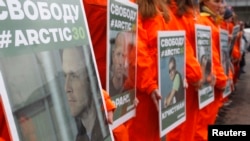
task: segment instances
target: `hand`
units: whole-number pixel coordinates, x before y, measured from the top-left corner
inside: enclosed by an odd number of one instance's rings
[[[109,124],[113,124],[113,113],[115,112],[111,111],[108,111],[107,116],[107,121]]]
[[[185,86],[183,86],[186,90],[188,87],[188,83],[186,77],[183,81],[183,85]]]
[[[235,92],[235,87],[232,79],[230,79],[230,84],[232,93],[234,90]]]
[[[229,34],[228,36],[229,40],[228,38],[229,42],[232,38],[232,34]]]
[[[139,103],[139,101],[137,97],[136,96],[134,100],[134,104],[136,107]]]
[[[201,87],[203,83],[203,80],[201,79],[198,81],[190,84],[193,85],[196,91],[198,91]]]
[[[158,102],[161,98],[161,94],[160,96],[158,89],[156,89],[151,93],[151,97],[156,107],[157,111],[159,111],[159,106]]]
[[[168,97],[166,97],[164,101],[164,107],[167,108],[171,103],[172,99],[171,99]]]
[[[216,77],[213,73],[212,85],[215,86],[216,82]]]
[[[210,74],[207,78],[207,82],[209,82],[212,87],[214,87],[216,83],[216,76],[214,74]]]

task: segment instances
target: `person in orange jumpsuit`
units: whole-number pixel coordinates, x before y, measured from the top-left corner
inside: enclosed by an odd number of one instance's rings
[[[197,59],[196,58],[196,52],[195,37],[192,35],[195,35],[195,23],[199,23],[198,19],[199,19],[198,11],[197,7],[198,3],[195,4],[192,0],[170,0],[169,4],[178,21],[176,24],[178,23],[180,28],[180,30],[185,30],[186,32],[186,54],[185,52],[186,58],[186,76],[188,84],[188,88],[186,90],[186,119],[184,123],[183,123],[167,134],[166,141],[193,141],[195,130],[196,119],[198,114],[199,109],[198,106],[198,91],[197,91],[201,84],[202,74],[200,65]]]
[[[151,58],[153,62],[152,70],[151,74],[152,78],[157,84],[158,80],[158,76],[157,57],[158,53],[157,52],[157,31],[164,30],[176,30],[180,29],[178,23],[173,14],[170,10],[166,3],[161,3],[161,1],[153,1],[147,0],[149,1],[136,1],[139,5],[139,10],[142,17],[143,18],[139,18],[139,22],[141,20],[142,23],[139,24],[139,40],[138,46],[140,51],[143,49],[140,47],[146,48],[149,56],[145,56],[146,52],[142,57],[138,53],[138,58],[142,58],[144,60],[146,58]],[[134,120],[134,123],[130,131],[131,139],[135,140],[147,140],[151,141],[159,140],[159,116],[153,116],[154,114],[157,115],[157,111],[151,106],[153,103],[151,98],[140,92],[137,95],[139,102],[137,110],[138,111]],[[150,2],[154,3],[151,8],[155,10],[155,5],[158,4],[159,9],[157,9],[163,13],[157,13],[156,11],[152,14],[150,10],[144,7],[149,5]],[[149,105],[153,112],[145,111]],[[141,130],[146,127],[147,130],[144,129],[138,136],[138,129],[139,131],[141,126]],[[141,66],[145,61],[143,62],[139,60],[137,65]],[[146,122],[151,120],[152,124],[150,126],[144,126],[150,124]],[[140,30],[140,26],[141,24],[146,31]],[[140,36],[144,38],[143,42],[140,42]],[[142,79],[139,82],[140,86],[144,83],[140,83]],[[139,121],[143,118],[143,122]],[[144,72],[149,70],[144,69]],[[144,105],[139,104],[143,102]],[[144,102],[146,99],[147,98],[147,102]],[[167,13],[167,15],[163,14]],[[137,71],[140,72],[142,71]]]
[[[197,124],[195,136],[195,141],[207,141],[208,133],[208,125],[213,124],[215,123],[216,117],[218,113],[219,108],[223,105],[221,100],[223,91],[224,91],[226,84],[227,79],[228,79],[224,72],[220,59],[219,31],[219,25],[222,19],[220,15],[220,9],[222,5],[222,0],[200,0],[200,5],[201,13],[200,15],[205,19],[203,24],[211,27],[212,37],[212,66],[212,70],[215,75],[216,81],[214,87],[214,94],[215,98],[214,101],[209,104],[205,107],[199,111],[199,115],[197,120]]]
[[[232,61],[234,68],[234,73],[235,71],[233,78],[233,82],[235,86],[238,81],[238,77],[240,72],[240,64],[241,56],[242,56],[240,47],[242,35],[243,35],[243,24],[240,22],[236,23],[240,25],[240,30],[237,35],[236,38],[235,43],[232,50],[231,55]]]
[[[107,41],[107,13],[107,1],[99,0],[83,0],[83,2],[87,19],[89,29],[93,47],[94,52],[100,79],[102,87],[103,88],[107,87],[106,86],[106,71],[107,63],[106,59],[107,49],[106,45]],[[123,124],[112,130],[114,131],[113,132],[115,140],[116,141],[128,141],[128,132],[126,126]]]
[[[239,56],[239,52],[240,53],[238,49],[239,47],[235,42],[232,49],[231,47],[230,53],[231,61],[233,65],[233,84],[236,85],[237,79],[236,75],[238,72],[237,67],[239,63],[237,63],[237,59],[235,58],[239,58],[236,56]],[[233,10],[231,9],[233,14],[232,21],[228,21],[229,25],[229,32],[232,33],[233,31],[234,25],[235,27],[238,23],[238,19],[237,16]],[[228,37],[230,38],[229,40],[231,43],[232,39],[232,34]],[[234,53],[234,58],[233,55],[233,51]]]
[[[230,40],[232,36],[232,32],[233,26],[232,22],[233,14],[232,10],[228,7],[227,6],[225,2],[223,3],[224,5],[221,9],[221,15],[223,16],[223,20],[220,25],[221,29],[223,29],[227,31],[228,31],[228,43],[230,43]],[[230,60],[228,68],[227,68],[229,71],[227,75],[230,81],[228,82],[230,82],[231,90],[232,92],[234,89],[233,79],[234,71],[233,65],[231,61],[232,60]],[[223,99],[222,98],[222,103],[223,101],[224,105],[229,105],[227,104],[231,103],[231,99],[230,101],[228,96]],[[224,109],[219,110],[222,111],[222,110]]]
[[[11,134],[10,134],[8,122],[7,123],[5,112],[2,101],[2,99],[0,96],[0,141],[11,141]],[[1,97],[1,93],[0,95]]]
[[[158,87],[156,79],[156,75],[154,63],[149,52],[153,49],[148,46],[148,37],[147,32],[144,28],[143,21],[152,17],[152,20],[157,19],[162,19],[162,22],[157,23],[157,25],[152,27],[156,28],[159,24],[159,28],[163,27],[165,21],[162,14],[158,13],[156,9],[155,4],[148,6],[152,8],[151,12],[146,10],[143,4],[145,4],[151,0],[147,1],[139,0],[135,2],[137,2],[139,6],[138,28],[137,53],[137,88],[136,92],[139,103],[136,108],[136,117],[130,120],[128,125],[129,133],[130,140],[137,141],[145,140],[150,141],[159,141],[160,139],[159,127],[158,106],[158,99],[161,97],[158,91]]]
[[[160,141],[159,122],[159,112],[158,102],[161,97],[158,88],[157,77],[157,31],[162,30],[166,30],[166,24],[169,20],[168,10],[167,12],[166,5],[162,1],[154,0],[138,0],[134,1],[138,4],[139,9],[138,24],[137,31],[138,29],[137,52],[137,85],[136,94],[139,102],[136,108],[136,116],[129,121],[128,126],[129,136],[131,141]]]

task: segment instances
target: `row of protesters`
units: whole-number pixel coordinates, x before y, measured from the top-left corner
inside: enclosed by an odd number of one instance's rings
[[[157,64],[158,59],[157,52],[157,32],[163,30],[186,30],[186,47],[185,51],[186,63],[186,80],[187,84],[184,83],[186,87],[186,120],[180,125],[166,135],[166,141],[207,141],[208,131],[208,124],[214,124],[219,108],[223,105],[222,95],[226,82],[231,77],[226,75],[220,60],[221,57],[219,41],[220,25],[223,19],[221,15],[221,10],[224,0],[167,0],[130,0],[138,4],[139,11],[138,20],[137,57],[136,90],[137,98],[139,102],[136,107],[136,116],[113,130],[115,141],[160,141],[159,120],[159,101],[161,98],[158,88],[158,68]],[[102,87],[106,88],[106,71],[107,63],[106,59],[107,49],[107,1],[101,0],[83,0],[85,11],[98,70]],[[212,54],[213,76],[209,83],[214,86],[215,94],[215,100],[211,103],[202,109],[198,109],[198,90],[201,85],[203,76],[201,67],[196,56],[197,53],[195,39],[195,24],[203,24],[211,27],[212,35]],[[103,92],[108,112],[107,119],[110,124],[112,124],[113,112],[115,108],[108,95],[104,89]],[[238,66],[239,60],[241,56],[237,49],[232,51],[233,62],[235,66],[234,71],[232,69],[232,78],[237,75],[236,71]],[[79,140],[84,139],[79,137]]]
[[[136,3],[137,3],[139,8],[138,25],[137,29],[138,33],[137,48],[137,77],[136,92],[139,102],[136,108],[136,116],[123,125],[122,124],[124,130],[120,132],[126,134],[127,129],[129,140],[138,141],[144,140],[149,141],[160,141],[159,125],[158,102],[161,97],[158,89],[157,44],[157,31],[164,30],[185,30],[187,38],[186,43],[186,67],[186,77],[188,85],[186,92],[187,116],[186,121],[168,134],[166,138],[168,141],[181,140],[196,141],[207,140],[207,126],[214,123],[219,107],[222,105],[221,100],[222,93],[225,87],[228,78],[225,74],[222,66],[220,62],[219,35],[219,25],[222,19],[220,16],[220,9],[222,6],[222,0],[203,0],[199,2],[191,0],[172,0],[168,1],[158,0],[131,0]],[[211,82],[215,89],[215,101],[210,104],[200,111],[198,108],[198,93],[197,91],[201,84],[202,78],[202,71],[196,56],[195,40],[194,35],[195,33],[194,24],[203,24],[211,27],[212,31],[213,72],[214,76]],[[106,69],[106,26],[100,26],[96,27],[94,23],[106,23],[106,16],[101,16],[106,14],[107,3],[103,1],[99,0],[92,1],[84,0],[87,18],[89,26],[96,59],[99,73],[101,78],[102,86],[105,87]],[[115,129],[113,134],[116,136]],[[200,10],[202,14],[198,14]]]
[[[229,70],[227,71],[221,66],[220,59],[221,57],[219,45],[219,36],[220,28],[229,31],[229,41],[231,38],[232,29],[236,25],[231,22],[234,13],[227,8],[225,1],[219,1],[205,0],[200,2],[200,6],[201,16],[197,18],[197,17],[194,18],[196,23],[203,24],[207,25],[212,27],[213,51],[213,64],[214,68],[213,72],[216,78],[215,89],[215,101],[203,109],[199,111],[198,118],[197,122],[193,122],[193,126],[197,126],[195,130],[195,137],[193,138],[192,132],[188,131],[189,136],[188,140],[207,140],[207,126],[210,124],[214,124],[217,114],[219,110],[222,106],[224,102],[228,101],[228,98],[223,99],[222,96],[225,86],[227,80],[232,81],[234,77],[232,76],[237,76],[237,73],[234,72],[234,67],[232,67],[232,63],[229,59]],[[175,140],[186,140],[181,138],[184,134],[177,134],[171,138],[172,132],[168,136],[168,141]],[[191,9],[195,9],[195,1],[186,1],[186,5],[180,9],[182,10],[186,8],[191,5]],[[188,20],[189,27],[185,30],[188,37],[189,33],[188,32],[193,25],[190,24],[192,20]],[[188,119],[189,111],[187,110],[187,120],[182,124],[185,125],[189,121]],[[182,127],[181,125],[172,131],[173,132],[177,133],[177,129]],[[183,5],[184,1],[180,2],[177,2],[177,5]],[[235,83],[231,83],[233,92]],[[191,16],[194,16],[197,11],[194,11]],[[187,134],[187,130],[184,129],[183,132]],[[187,98],[187,108],[188,110],[188,96]],[[240,55],[240,56],[242,61],[242,55]],[[239,33],[238,37],[241,34]],[[184,19],[182,16],[182,20]],[[195,111],[194,109],[191,111]],[[241,39],[240,37],[237,38]],[[192,118],[194,120],[196,119]],[[234,49],[235,50],[238,48]]]
[[[242,51],[245,51],[244,43],[245,42],[244,40],[244,31],[245,25],[244,27],[244,22],[238,20],[236,13],[233,17],[233,21],[232,22],[234,26],[238,25],[240,27],[239,31],[236,36],[235,39],[234,44],[232,48],[231,55],[231,60],[233,65],[234,71],[233,77],[233,81],[234,87],[238,81],[241,71],[241,64],[243,60],[244,62],[244,58],[241,57],[244,57],[244,52]],[[244,41],[242,43],[242,39]]]
[[[176,1],[177,7],[177,12],[175,12],[177,16],[181,16],[180,20],[182,24],[185,28],[187,39],[191,42],[193,47],[195,47],[195,39],[192,35],[196,34],[194,28],[195,24],[203,24],[211,27],[212,31],[212,45],[213,63],[212,61],[213,68],[213,72],[216,79],[216,84],[214,79],[210,82],[213,87],[214,84],[215,90],[215,101],[199,111],[198,106],[198,98],[197,96],[198,94],[196,90],[191,93],[194,95],[188,94],[189,87],[187,90],[187,101],[186,105],[187,109],[187,118],[185,122],[172,131],[167,135],[167,141],[182,141],[186,140],[190,141],[195,140],[193,141],[200,140],[207,140],[207,126],[214,123],[220,104],[220,99],[222,95],[225,85],[227,78],[223,72],[224,72],[220,62],[220,58],[219,53],[220,53],[219,46],[219,33],[218,24],[215,20],[217,13],[220,8],[221,1],[216,1],[210,0],[200,1],[200,3],[197,1],[192,1],[185,0],[187,1]],[[201,12],[205,12],[199,15],[199,11],[198,7],[200,7]],[[195,80],[199,80],[197,75]],[[186,48],[189,49],[187,44]],[[195,48],[192,49],[196,52]],[[191,110],[188,110],[190,106]],[[197,101],[196,103],[192,101]],[[190,102],[188,102],[190,98]]]
[[[232,8],[226,5],[225,11],[224,14],[224,23],[220,26],[224,29],[228,31],[229,35],[229,44],[232,40],[232,34],[234,26],[239,25],[240,29],[240,30],[237,35],[235,41],[236,42],[234,46],[233,45],[232,53],[231,53],[229,58],[231,58],[230,60],[229,75],[231,82],[232,91],[234,91],[237,80],[240,78],[241,73],[245,73],[244,72],[243,68],[246,62],[245,61],[245,53],[247,50],[248,41],[245,37],[244,32],[244,24],[242,21],[238,21],[237,19],[237,15],[234,12]],[[221,107],[220,112],[218,116],[218,122],[221,122],[221,118],[223,118],[226,111],[230,106],[232,102],[232,98],[231,100],[232,95],[225,97],[224,104],[222,108]],[[235,71],[236,69],[236,73]]]
[[[139,35],[138,44],[138,52],[143,51],[143,54],[138,54],[138,58],[145,61],[145,58],[151,58],[153,63],[148,67],[147,67],[150,60],[146,63],[139,60],[137,68],[143,68],[140,70],[140,74],[151,74],[150,79],[156,85],[155,88],[157,88],[158,76],[157,72],[158,72],[156,64],[157,64],[157,31],[162,30],[182,30],[186,28],[183,25],[184,22],[182,18],[176,16],[177,9],[176,5],[176,1],[168,1],[168,3],[162,3],[162,1],[151,0],[143,1],[139,0],[137,2],[139,6],[139,10],[140,14],[139,18],[138,37]],[[131,140],[136,141],[144,140],[151,141],[160,141],[159,134],[158,116],[157,111],[154,106],[155,102],[155,96],[160,97],[151,91],[147,92],[145,88],[149,87],[150,85],[146,86],[144,82],[151,82],[143,80],[145,79],[150,80],[147,78],[140,79],[144,76],[137,76],[141,82],[142,79],[144,83],[139,82],[140,86],[144,85],[144,87],[136,87],[145,89],[140,90],[138,94],[139,103],[137,107],[137,113],[129,129],[129,135]],[[195,132],[195,126],[193,124],[192,113],[197,113],[198,109],[197,105],[193,102],[195,98],[198,104],[197,89],[199,88],[201,79],[201,70],[198,61],[195,57],[195,50],[194,46],[195,42],[195,39],[192,39],[192,35],[190,34],[187,40],[186,39],[187,48],[185,53],[187,62],[186,67],[187,81],[190,87],[186,88],[186,94],[188,97],[187,109],[190,114],[188,113],[186,122],[179,126],[167,135],[167,140],[171,140],[190,139],[190,132],[185,132],[188,131]],[[189,23],[188,19],[195,18],[188,13],[186,18],[186,22]],[[197,109],[196,111],[193,111],[193,107]],[[192,44],[190,43],[189,38],[192,40]],[[177,1],[177,3],[182,3],[182,1]],[[190,127],[194,127],[191,131]],[[189,25],[186,25],[187,30]],[[195,32],[191,30],[190,33]],[[142,24],[142,30],[140,28]]]

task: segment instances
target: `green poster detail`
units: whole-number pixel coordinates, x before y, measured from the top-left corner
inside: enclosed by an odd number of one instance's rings
[[[72,42],[74,42],[74,46],[81,45],[89,45],[89,40],[86,28],[86,22],[82,14],[81,6],[82,4],[77,1],[67,2],[57,1],[22,1],[17,0],[13,1],[6,1],[6,7],[3,8],[3,16],[0,21],[5,21],[0,23],[0,57],[20,54],[50,50],[63,48],[72,46]],[[9,14],[5,14],[5,10],[9,10]]]

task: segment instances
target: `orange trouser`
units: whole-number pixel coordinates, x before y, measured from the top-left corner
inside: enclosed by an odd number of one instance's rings
[[[150,95],[144,94],[138,91],[137,92],[137,97],[139,101],[139,103],[136,108],[136,116],[128,121],[126,124],[128,129],[130,141],[160,141],[159,122],[159,118],[158,114],[159,114],[154,104]]]
[[[200,110],[197,119],[197,125],[196,129],[195,138],[194,136],[195,141],[207,141],[208,139],[208,125],[212,125],[214,124],[220,107],[221,107],[222,103],[222,95],[223,91],[221,91],[215,88],[214,93],[215,94],[215,98],[213,102],[207,105],[207,106]]]
[[[113,128],[113,133],[115,141],[129,141],[129,138],[127,129],[125,125],[123,124],[119,126],[114,129]]]

